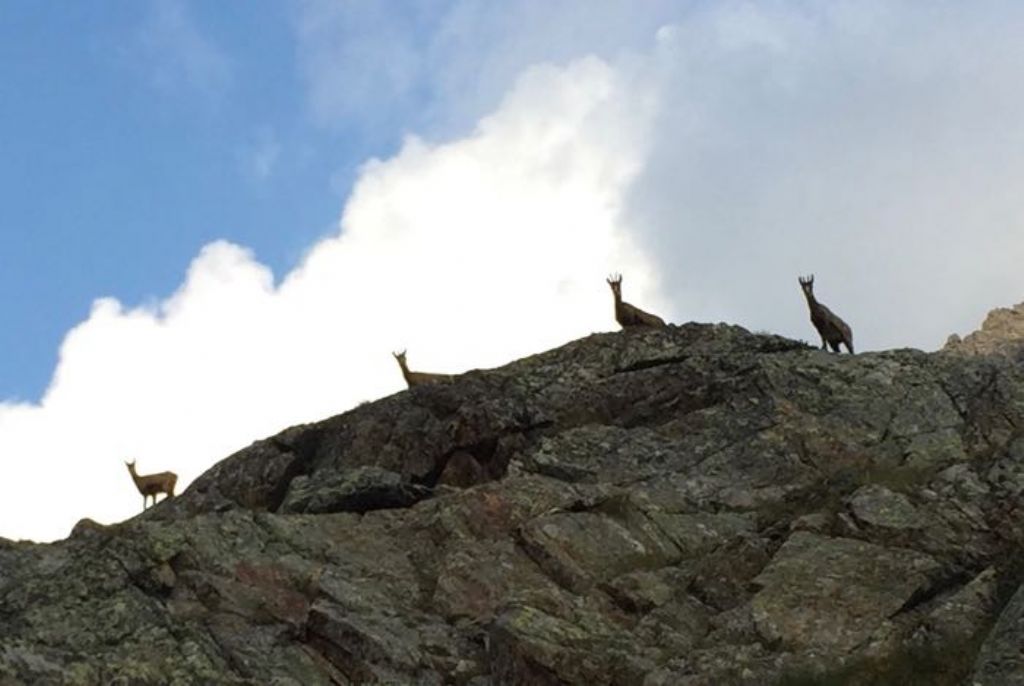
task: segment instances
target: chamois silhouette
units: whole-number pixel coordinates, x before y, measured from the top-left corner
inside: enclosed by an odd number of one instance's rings
[[[811,321],[821,337],[822,344],[821,349],[826,350],[828,345],[834,352],[840,352],[840,344],[844,344],[850,354],[854,353],[852,334],[851,328],[844,321],[816,299],[813,292],[814,276],[798,277],[798,279],[807,301],[810,312]]]
[[[392,353],[399,365],[404,378],[410,388],[416,386],[451,380],[453,375],[410,371],[406,361],[406,350]]]
[[[624,328],[647,327],[658,327],[665,326],[664,320],[657,316],[646,312],[622,300],[621,290],[622,276],[618,274],[613,274],[606,280],[612,290],[614,298],[615,314],[616,321]]]
[[[147,475],[139,475],[136,471],[135,460],[125,463],[133,481],[144,500],[144,511],[147,506],[147,501],[151,497],[155,507],[157,494],[165,494],[165,499],[174,497],[174,491],[178,476],[170,471]]]

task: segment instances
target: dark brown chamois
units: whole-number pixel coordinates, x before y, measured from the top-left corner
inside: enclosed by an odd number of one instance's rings
[[[660,317],[646,312],[622,300],[621,291],[622,276],[618,274],[613,274],[606,280],[612,290],[614,296],[615,316],[616,320],[623,328],[648,327],[658,327],[665,326],[665,322]]]
[[[399,365],[404,378],[410,388],[414,386],[422,385],[450,380],[453,376],[445,374],[414,372],[409,370],[406,360],[406,350],[392,353]]]
[[[814,275],[798,278],[808,304],[812,323],[820,335],[822,343],[821,349],[825,350],[828,345],[834,352],[840,352],[840,344],[844,344],[850,353],[854,353],[851,328],[840,317],[816,300],[813,291]]]
[[[164,493],[167,498],[174,497],[174,490],[178,476],[170,471],[148,475],[138,475],[135,469],[135,460],[125,463],[132,478],[144,501],[143,507],[144,511],[147,506],[147,499],[152,496],[155,507],[157,494]]]

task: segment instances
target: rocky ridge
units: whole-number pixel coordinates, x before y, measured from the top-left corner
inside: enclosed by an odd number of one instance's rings
[[[828,354],[780,337],[752,334],[735,325],[687,325],[593,336],[494,370],[468,372],[453,381],[406,391],[318,423],[295,427],[225,458],[177,497],[115,527],[81,522],[68,540],[48,545],[0,541],[0,684],[647,684],[1024,684],[1021,542],[1024,538],[1024,374],[1009,358],[900,350],[851,356]]]
[[[1024,301],[1008,308],[998,308],[990,311],[980,329],[962,338],[956,334],[950,335],[943,349],[948,352],[977,355],[1005,354],[1019,357],[1024,350]]]

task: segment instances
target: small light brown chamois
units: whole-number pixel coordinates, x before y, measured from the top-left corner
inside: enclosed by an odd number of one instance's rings
[[[174,497],[174,490],[178,476],[170,471],[147,475],[138,475],[135,469],[135,460],[125,463],[132,478],[138,490],[143,496],[143,511],[147,506],[147,499],[152,496],[155,507],[157,494],[163,493],[166,495],[165,499]]]
[[[611,288],[614,296],[615,316],[616,320],[623,328],[648,327],[658,327],[665,326],[665,322],[660,317],[646,312],[622,300],[621,291],[622,276],[618,274],[613,274],[606,280]]]
[[[851,328],[839,317],[822,304],[816,300],[813,291],[814,275],[798,278],[808,304],[812,323],[820,335],[822,343],[821,350],[827,350],[826,346],[831,347],[833,352],[840,352],[840,344],[844,344],[850,353],[854,353]]]
[[[409,370],[406,360],[406,350],[392,353],[399,365],[404,378],[410,388],[416,386],[445,381],[452,379],[452,375],[432,373],[414,372]]]

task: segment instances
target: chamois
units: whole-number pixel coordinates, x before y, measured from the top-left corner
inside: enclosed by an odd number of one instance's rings
[[[814,275],[797,278],[807,299],[812,323],[820,335],[822,343],[821,350],[827,350],[826,346],[830,346],[833,352],[840,352],[840,343],[844,344],[850,354],[854,353],[851,328],[839,317],[822,304],[816,300],[813,291]]]
[[[646,312],[622,300],[621,291],[622,275],[613,273],[607,280],[612,290],[614,296],[615,316],[616,320],[624,329],[638,327],[656,327],[665,326],[665,322],[660,317]]]
[[[409,370],[406,360],[406,349],[399,352],[392,352],[399,365],[404,378],[410,388],[421,385],[450,380],[453,376],[445,374],[414,372]]]
[[[178,476],[170,471],[147,475],[138,475],[135,469],[135,460],[125,463],[132,478],[144,501],[143,510],[147,508],[147,499],[151,496],[155,507],[157,494],[164,493],[165,499],[174,497],[174,490]]]

